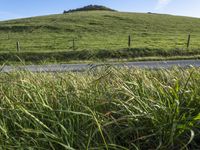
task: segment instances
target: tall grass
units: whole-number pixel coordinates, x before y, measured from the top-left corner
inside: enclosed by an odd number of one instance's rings
[[[131,149],[199,149],[200,133],[200,70],[193,68],[183,70],[179,68],[175,68],[170,70],[162,70],[118,69],[108,67],[81,73],[55,73],[51,74],[45,73],[18,72],[0,75],[0,97],[1,101],[0,106],[0,149],[67,149],[71,150],[76,149],[120,149],[124,150]]]

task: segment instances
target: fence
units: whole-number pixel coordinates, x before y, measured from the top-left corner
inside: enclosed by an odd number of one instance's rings
[[[20,52],[33,51],[52,51],[57,50],[55,51],[72,50],[82,50],[87,49],[91,50],[104,49],[111,49],[138,48],[167,49],[184,48],[188,49],[192,48],[199,49],[200,47],[200,42],[199,44],[200,39],[197,35],[185,34],[176,34],[178,35],[169,34],[167,35],[163,33],[136,33],[128,35],[129,34],[119,35],[120,36],[111,35],[103,37],[100,36],[92,38],[93,37],[82,37],[79,35],[76,37],[69,37],[65,35],[54,34],[47,37],[44,35],[37,35],[37,33],[33,33],[27,34],[23,32],[22,34],[16,33],[12,33],[10,32],[6,34],[1,34],[0,39],[0,51],[16,51]]]

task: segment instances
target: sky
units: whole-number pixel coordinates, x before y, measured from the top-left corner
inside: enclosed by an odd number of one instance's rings
[[[200,18],[200,0],[0,0],[0,20],[6,20],[18,18],[30,17],[35,16],[39,16],[53,14],[57,14],[61,13],[65,10],[67,10],[77,8],[91,4],[103,5],[119,11],[130,12],[145,12],[143,13],[149,12],[167,14],[196,17]]]

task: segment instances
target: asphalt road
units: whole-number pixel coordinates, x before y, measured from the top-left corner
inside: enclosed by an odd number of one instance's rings
[[[116,67],[141,68],[159,69],[162,68],[169,68],[174,66],[187,67],[193,66],[196,67],[200,67],[200,60],[174,60],[172,61],[150,61],[134,62],[118,63],[100,64],[62,64],[44,65],[35,65],[17,66],[5,66],[0,69],[1,72],[10,72],[22,70],[25,70],[33,72],[58,72],[77,71],[83,71],[92,68],[105,65],[111,65]]]

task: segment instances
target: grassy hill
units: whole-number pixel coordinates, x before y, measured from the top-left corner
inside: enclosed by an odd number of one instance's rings
[[[65,54],[69,53],[74,56],[88,54],[88,57],[83,57],[83,59],[108,57],[109,58],[121,58],[141,56],[160,56],[183,55],[190,55],[199,54],[200,42],[200,19],[195,18],[166,15],[147,13],[148,14],[136,13],[130,13],[106,11],[83,11],[79,12],[75,12],[71,13],[45,16],[13,20],[0,22],[0,60],[12,59],[2,54],[7,53],[16,53],[16,42],[19,41],[21,49],[18,55],[25,57],[30,51],[32,56],[36,53],[41,53],[43,58],[47,53],[53,57],[55,53],[59,52],[59,56]],[[189,51],[186,49],[187,37],[190,32],[191,34],[191,43]],[[131,35],[131,47],[128,51],[128,35]],[[73,45],[73,39],[74,41],[74,48]]]

